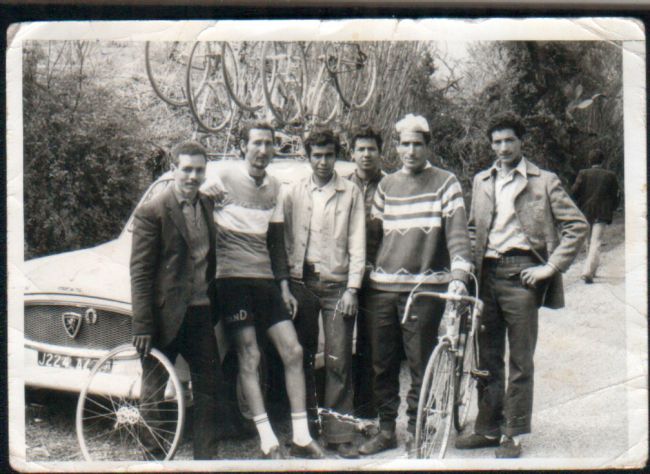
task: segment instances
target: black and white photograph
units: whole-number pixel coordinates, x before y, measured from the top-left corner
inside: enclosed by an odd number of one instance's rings
[[[489,18],[481,19],[406,19],[63,22],[14,24],[8,31],[7,69],[8,363],[10,463],[20,471],[141,470],[145,471],[535,469],[643,467],[648,458],[647,225],[645,35],[642,22],[627,18]]]

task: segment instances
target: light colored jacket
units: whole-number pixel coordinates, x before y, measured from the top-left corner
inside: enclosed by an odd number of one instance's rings
[[[360,288],[365,270],[365,214],[363,197],[358,186],[334,173],[334,187],[328,191],[322,222],[322,260],[320,264],[320,276],[324,281],[345,282],[349,288]],[[284,217],[285,241],[291,278],[302,279],[312,212],[312,199],[310,185],[312,178],[311,174],[290,187],[284,197]]]
[[[530,161],[526,161],[526,179],[518,181],[515,193],[515,210],[519,224],[532,250],[541,262],[547,262],[558,270],[548,283],[542,304],[551,308],[559,308],[564,306],[564,298],[561,272],[566,271],[574,260],[581,248],[588,231],[588,225],[583,215],[564,189],[558,177],[553,173],[539,168]],[[494,191],[495,167],[477,173],[473,182],[472,200],[468,225],[478,276],[480,274],[487,245],[488,236],[495,213]]]

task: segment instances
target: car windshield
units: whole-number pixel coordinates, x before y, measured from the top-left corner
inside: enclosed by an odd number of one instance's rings
[[[172,181],[172,179],[163,179],[153,183],[138,204],[139,206],[149,201],[166,189]],[[132,232],[134,219],[135,208],[129,219],[125,228],[125,232]]]

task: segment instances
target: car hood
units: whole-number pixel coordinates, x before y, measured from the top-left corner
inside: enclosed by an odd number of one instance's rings
[[[100,298],[130,303],[131,299],[130,290],[129,258],[130,254],[131,234],[125,231],[120,238],[92,248],[58,254],[25,261],[25,270],[26,284],[25,293],[47,293],[70,294]]]

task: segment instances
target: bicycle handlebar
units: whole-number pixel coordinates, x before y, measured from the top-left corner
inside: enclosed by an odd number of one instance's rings
[[[421,291],[419,292],[410,294],[407,300],[403,317],[402,322],[403,325],[406,321],[410,311],[410,307],[415,300],[420,297],[430,297],[455,302],[466,302],[475,304],[478,311],[482,312],[484,304],[479,298],[473,296],[456,294],[444,292],[426,291]]]

